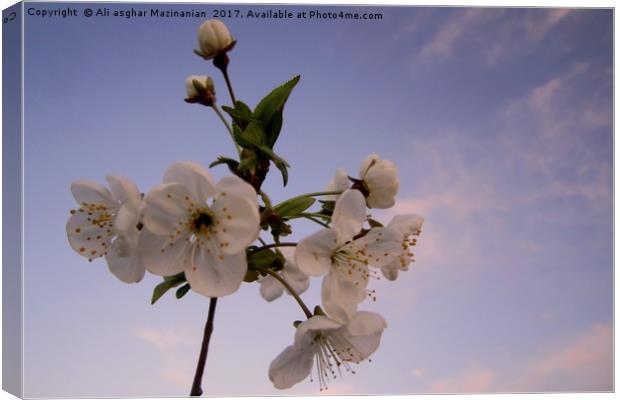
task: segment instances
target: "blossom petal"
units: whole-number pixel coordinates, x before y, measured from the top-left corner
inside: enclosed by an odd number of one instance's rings
[[[350,244],[353,248],[363,248],[367,257],[368,264],[377,267],[381,267],[390,263],[397,257],[401,255],[403,250],[402,245],[402,236],[395,231],[389,228],[382,227],[372,229],[363,237]]]
[[[214,196],[215,192],[215,187],[211,173],[201,165],[190,161],[176,163],[170,166],[164,175],[163,183],[171,183],[175,182],[180,183],[186,186],[192,198],[200,203],[205,203],[208,198]]]
[[[330,229],[323,229],[304,239],[299,242],[296,248],[295,255],[295,262],[300,270],[310,276],[319,276],[326,273],[331,267],[331,260],[332,254],[337,245],[336,232]]]
[[[393,229],[402,235],[406,236],[413,235],[417,234],[421,228],[424,222],[424,218],[418,215],[414,214],[403,214],[394,216],[390,222],[388,223],[387,227]]]
[[[336,231],[339,244],[344,243],[352,238],[361,231],[362,225],[366,218],[366,207],[364,197],[360,191],[356,190],[346,190],[339,198],[336,202],[332,218],[332,228]]]
[[[92,221],[100,216],[100,213],[91,213],[92,215],[85,211],[77,210],[69,219],[66,225],[66,229],[69,242],[74,251],[83,256],[93,259],[104,255],[110,245],[111,239],[114,235],[111,222],[100,225],[94,224]]]
[[[261,280],[259,290],[261,295],[266,301],[270,302],[280,297],[283,293],[284,289],[281,283],[271,276],[267,275]]]
[[[332,271],[323,278],[321,297],[326,313],[336,320],[342,322],[348,322],[353,318],[357,310],[358,303],[366,297],[366,293],[365,288],[361,287],[350,280],[345,278],[339,271]]]
[[[344,359],[344,361],[353,362],[359,362],[369,357],[379,346],[382,333],[387,326],[382,316],[376,313],[364,311],[359,311],[349,324],[335,332],[333,336],[341,336],[344,340],[334,340],[335,345],[341,343],[346,344],[346,348],[341,347],[337,349]]]
[[[247,271],[247,264],[245,251],[229,255],[217,253],[217,249],[210,241],[201,246],[195,246],[192,253],[190,266],[185,271],[186,276],[192,290],[209,297],[221,297],[235,292],[240,286]]]
[[[258,211],[258,206],[254,204],[252,200],[232,192],[217,196],[212,204],[211,209],[215,216],[216,231],[218,241],[222,247],[222,251],[227,254],[234,254],[243,251],[245,247],[252,243],[257,239],[260,228],[260,217]]]
[[[123,232],[135,230],[140,220],[139,212],[138,207],[139,203],[137,204],[133,202],[126,202],[119,209],[114,222],[114,227],[116,231],[123,231]]]
[[[109,190],[105,187],[96,182],[84,180],[79,180],[71,183],[71,191],[76,201],[81,205],[84,203],[106,204],[107,205],[115,203]]]
[[[346,190],[350,187],[350,182],[347,173],[344,169],[340,168],[336,171],[334,178],[333,176],[332,180],[328,184],[325,191],[340,191],[344,192]],[[330,201],[336,201],[340,195],[326,195],[323,200]]]
[[[144,214],[143,221],[145,226],[155,234],[168,235],[175,230],[181,228],[190,216],[190,208],[194,206],[188,190],[183,184],[177,183],[169,183],[157,186],[148,193],[145,198]]]
[[[392,207],[395,203],[395,197],[399,189],[399,183],[398,174],[396,166],[393,162],[386,160],[382,160],[377,162],[374,166],[370,167],[365,175],[364,180],[369,190],[369,195],[367,199],[369,206],[373,208],[384,209]]]
[[[105,256],[109,270],[120,280],[126,283],[135,283],[141,281],[145,274],[145,268],[140,257],[135,248],[125,256],[120,256],[123,252],[115,251],[117,247],[126,245],[126,243],[117,243],[127,240],[123,237],[117,237],[112,243],[111,249]]]
[[[288,346],[272,361],[269,367],[269,378],[276,389],[287,389],[300,382],[306,378],[312,370],[316,348],[312,346],[299,349],[292,346]]]
[[[171,276],[184,271],[189,264],[189,250],[191,245],[186,241],[184,236],[180,236],[174,241],[170,240],[169,236],[158,235],[151,232],[148,228],[144,228],[141,232],[138,241],[138,251],[141,255],[145,267],[152,273],[159,276]]]
[[[342,323],[326,316],[320,315],[315,315],[298,325],[295,335],[294,346],[297,348],[302,348],[310,346],[313,341],[314,341],[316,333],[335,330],[340,328],[344,325]]]
[[[381,271],[384,277],[388,280],[393,281],[397,279],[399,272],[399,261],[394,261],[391,263],[381,267]]]
[[[368,155],[363,161],[360,166],[359,171],[359,175],[360,179],[364,179],[370,167],[375,165],[377,161],[381,160],[380,159],[379,155],[373,153],[373,154]]]
[[[117,201],[122,203],[129,202],[140,202],[141,198],[141,195],[139,190],[135,183],[124,177],[118,176],[107,176],[106,179],[110,187],[112,197]]]
[[[258,210],[258,203],[257,194],[253,187],[239,177],[235,175],[230,175],[223,178],[219,181],[216,186],[216,190],[220,197],[224,196],[228,193],[232,193],[245,198],[250,201]]]

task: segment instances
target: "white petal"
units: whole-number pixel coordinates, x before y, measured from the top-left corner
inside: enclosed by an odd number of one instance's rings
[[[355,249],[364,247],[369,265],[379,267],[389,264],[397,257],[401,255],[403,250],[402,245],[402,236],[390,228],[382,227],[372,229],[363,237],[353,242],[350,246]]]
[[[338,343],[346,343],[348,348],[338,349],[344,356],[345,361],[352,362],[359,362],[369,357],[378,348],[383,331],[387,326],[384,319],[379,314],[371,312],[359,311],[348,325],[340,329],[333,335],[337,337],[340,336],[344,339],[342,342],[335,340]]]
[[[295,335],[294,346],[297,348],[302,348],[310,346],[314,340],[316,334],[322,332],[332,331],[340,328],[344,325],[342,323],[326,316],[320,315],[315,315],[298,325]]]
[[[114,227],[117,232],[122,231],[131,231],[135,229],[138,224],[140,220],[139,211],[137,207],[139,203],[137,204],[133,202],[125,202],[120,208],[116,216],[114,223]]]
[[[102,256],[106,252],[110,245],[111,239],[114,235],[111,223],[107,223],[102,227],[92,223],[93,219],[100,218],[101,213],[91,213],[92,215],[85,211],[76,210],[75,214],[72,215],[67,222],[66,227],[67,234],[70,245],[77,253],[85,257],[93,259]]]
[[[370,167],[375,165],[378,160],[379,162],[380,158],[377,154],[369,154],[364,160],[360,166],[359,171],[359,175],[360,179],[364,179],[366,174]]]
[[[415,214],[406,214],[402,215],[395,215],[386,227],[393,229],[399,233],[404,236],[414,235],[418,233],[422,226],[424,221],[423,217]]]
[[[357,306],[360,301],[364,299],[366,295],[365,288],[358,285],[347,279],[340,273],[336,271],[332,271],[324,277],[322,287],[322,302],[325,309],[326,313],[336,320],[342,322],[350,321],[354,316],[357,310]]]
[[[324,229],[300,241],[296,248],[295,255],[295,261],[299,269],[303,272],[311,276],[319,276],[327,272],[331,266],[331,259],[333,252],[337,245],[336,233],[330,229]]]
[[[288,346],[272,361],[269,367],[269,378],[276,389],[285,389],[289,388],[305,379],[310,373],[312,369],[315,352],[315,346],[312,346],[299,349],[292,346]]]
[[[281,283],[271,276],[267,275],[261,280],[260,285],[260,294],[266,301],[270,302],[280,297],[283,293],[284,289]]]
[[[370,167],[365,175],[364,180],[369,190],[368,205],[373,208],[384,209],[392,207],[395,203],[395,197],[399,189],[399,182],[396,165],[389,160],[380,160]]]
[[[236,254],[227,255],[217,253],[215,247],[208,241],[205,246],[196,246],[191,258],[191,265],[184,271],[192,289],[198,293],[210,297],[221,297],[235,292],[240,286],[247,271],[247,264],[245,250]]]
[[[332,179],[328,184],[325,191],[340,191],[344,192],[346,190],[350,187],[350,182],[347,174],[345,170],[340,167],[336,172],[334,177]],[[323,197],[327,201],[336,201],[339,195],[327,195]]]
[[[168,235],[177,229],[180,229],[190,216],[190,207],[195,206],[187,188],[183,185],[178,183],[170,183],[160,185],[151,190],[145,197],[144,214],[143,221],[145,226],[155,234]]]
[[[105,187],[96,182],[83,180],[79,180],[71,183],[71,191],[76,201],[81,205],[84,203],[108,204],[115,204],[115,203],[109,190]]]
[[[112,243],[111,250],[107,253],[105,257],[110,271],[120,280],[127,283],[135,283],[141,281],[145,273],[145,268],[139,255],[136,248],[130,249],[127,255],[121,256],[123,252],[116,251],[117,248],[126,246],[128,243],[118,243],[127,241],[124,237],[117,237]]]
[[[344,243],[352,238],[361,231],[362,225],[366,218],[366,207],[364,197],[360,191],[356,190],[346,190],[339,198],[336,202],[332,218],[332,228],[336,231],[339,244]]]
[[[218,241],[222,246],[222,251],[228,254],[234,254],[243,251],[246,247],[257,239],[260,228],[260,217],[258,211],[258,206],[250,199],[240,196],[234,192],[223,195],[218,194],[213,203],[211,209],[214,213],[215,227]]]
[[[287,281],[297,295],[304,293],[309,287],[310,283],[309,276],[298,269],[292,269],[286,265],[291,265],[288,261],[284,267],[282,271],[282,275],[285,281]],[[287,290],[287,294],[289,294]]]
[[[207,199],[215,194],[215,189],[211,173],[201,165],[190,161],[180,162],[174,164],[168,168],[164,175],[163,182],[168,183],[176,182],[185,185],[189,191],[191,197],[201,203],[206,203]]]
[[[385,278],[391,281],[393,281],[397,279],[399,272],[399,267],[398,269],[399,261],[393,261],[393,262],[385,266],[381,266],[381,271]]]
[[[224,196],[229,193],[232,193],[245,198],[251,202],[258,210],[258,201],[256,192],[253,187],[244,181],[236,175],[230,175],[223,178],[217,183],[216,187],[216,191],[219,197]]]
[[[133,182],[126,178],[118,176],[107,176],[106,179],[110,187],[112,196],[115,200],[122,203],[129,202],[139,202],[141,199],[141,195],[139,190],[137,186]]]
[[[143,228],[138,239],[138,251],[142,258],[144,265],[151,273],[161,276],[171,276],[179,273],[185,270],[189,265],[189,258],[190,244],[185,240],[185,236],[180,235],[176,241],[170,240],[169,236],[157,235],[149,231],[148,228]]]

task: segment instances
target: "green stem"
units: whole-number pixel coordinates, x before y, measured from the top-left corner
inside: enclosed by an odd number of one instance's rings
[[[322,196],[327,195],[337,195],[342,194],[342,191],[326,191],[322,192],[316,192],[308,193],[296,196],[286,200],[276,205],[275,208],[276,208],[285,203],[291,201],[295,200],[299,198],[310,197]]]
[[[235,146],[238,155],[241,155],[241,150],[234,137],[234,135],[232,129],[219,108],[218,108],[216,104],[213,104],[212,107],[215,112],[223,123],[228,131]]]
[[[327,224],[309,215],[303,214],[299,214],[299,216],[305,218],[318,224],[326,228],[330,228],[331,227]]]
[[[263,272],[270,275],[275,279],[279,281],[289,292],[293,296],[300,306],[304,312],[307,318],[311,318],[312,314],[306,305],[303,301],[290,285],[278,274],[272,270],[259,268],[259,271]]]

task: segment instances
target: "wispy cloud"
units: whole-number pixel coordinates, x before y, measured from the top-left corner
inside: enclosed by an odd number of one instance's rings
[[[513,381],[512,390],[531,391],[570,391],[575,390],[586,391],[609,391],[613,389],[613,331],[610,324],[594,324],[589,330],[575,337],[563,345],[558,347],[528,363],[518,377]]]
[[[475,393],[485,392],[489,390],[495,376],[494,372],[487,368],[482,367],[478,365],[473,365],[457,375],[453,377],[438,379],[430,383],[430,385],[423,391],[426,393]]]
[[[491,8],[469,8],[457,12],[449,17],[436,31],[430,40],[420,48],[415,57],[417,62],[426,63],[435,62],[452,58],[459,49],[466,49],[469,55],[473,55],[483,60],[488,67],[498,64],[500,60],[517,56],[529,52],[558,25],[571,14],[571,9],[545,9],[511,10]]]

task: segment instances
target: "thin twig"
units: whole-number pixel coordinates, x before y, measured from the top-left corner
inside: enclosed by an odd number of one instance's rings
[[[210,339],[213,329],[213,321],[217,302],[217,298],[211,298],[209,306],[208,315],[204,331],[203,339],[200,352],[195,374],[191,389],[190,396],[201,396],[203,393],[202,387],[202,382],[208,351]]]

